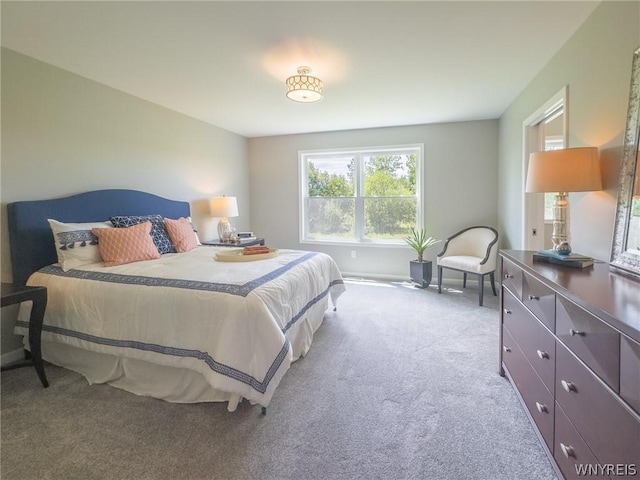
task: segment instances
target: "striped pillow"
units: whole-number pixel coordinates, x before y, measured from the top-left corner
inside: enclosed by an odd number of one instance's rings
[[[85,265],[102,262],[96,238],[92,233],[92,228],[112,228],[111,224],[107,222],[75,223],[65,223],[52,219],[48,219],[55,240],[58,262],[65,272]]]

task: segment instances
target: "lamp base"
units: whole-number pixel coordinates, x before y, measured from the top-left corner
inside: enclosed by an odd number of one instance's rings
[[[555,196],[553,208],[553,229],[552,236],[553,250],[560,255],[566,255],[570,254],[572,250],[569,241],[569,201],[567,192],[558,192]]]
[[[568,255],[572,252],[572,248],[568,242],[563,242],[557,245],[554,245],[554,251],[559,254],[562,255]]]
[[[233,233],[235,230],[231,225],[226,217],[220,219],[217,227],[219,239],[222,242],[231,242]]]

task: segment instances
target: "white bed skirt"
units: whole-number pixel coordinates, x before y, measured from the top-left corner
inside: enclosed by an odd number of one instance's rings
[[[46,331],[42,333],[42,358],[48,362],[76,372],[84,376],[90,384],[105,383],[137,395],[156,398],[175,403],[220,402],[229,402],[228,409],[233,412],[242,398],[238,395],[214,389],[200,373],[187,369],[155,364],[151,362],[90,351],[50,340]],[[323,322],[325,312],[329,306],[329,295],[309,308],[304,318],[294,324],[285,334],[292,346],[293,361],[305,356],[311,346],[314,334]],[[28,349],[28,335],[24,335],[23,340],[26,349]]]

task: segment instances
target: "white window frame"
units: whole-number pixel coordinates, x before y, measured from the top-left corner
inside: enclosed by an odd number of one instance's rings
[[[372,146],[338,149],[302,150],[298,151],[299,205],[299,243],[306,244],[344,245],[399,247],[406,247],[407,243],[402,240],[375,240],[363,238],[364,212],[364,179],[361,172],[362,164],[362,156],[381,153],[386,154],[400,153],[406,154],[408,150],[417,151],[418,157],[416,164],[416,226],[419,230],[424,224],[424,211],[423,207],[424,201],[424,144],[405,144],[401,145]],[[335,240],[328,238],[317,239],[305,237],[305,227],[307,219],[305,217],[305,200],[308,196],[308,176],[306,159],[310,156],[355,156],[355,183],[356,215],[355,238],[351,240]]]
[[[569,122],[569,88],[567,84],[564,87],[523,122],[523,146],[521,188],[522,208],[521,214],[522,222],[521,226],[522,232],[521,249],[526,250],[535,250],[544,249],[544,235],[538,232],[544,232],[544,196],[540,194],[526,193],[526,177],[530,152],[540,151],[542,147],[539,124],[556,111],[562,106],[563,110],[563,127],[564,147],[568,148]]]

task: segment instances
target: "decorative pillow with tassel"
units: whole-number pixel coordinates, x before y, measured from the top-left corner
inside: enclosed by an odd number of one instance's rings
[[[53,235],[59,264],[64,271],[95,263],[100,263],[103,261],[98,248],[98,239],[91,231],[92,228],[113,228],[111,222],[73,223],[65,223],[52,219],[48,219]]]

